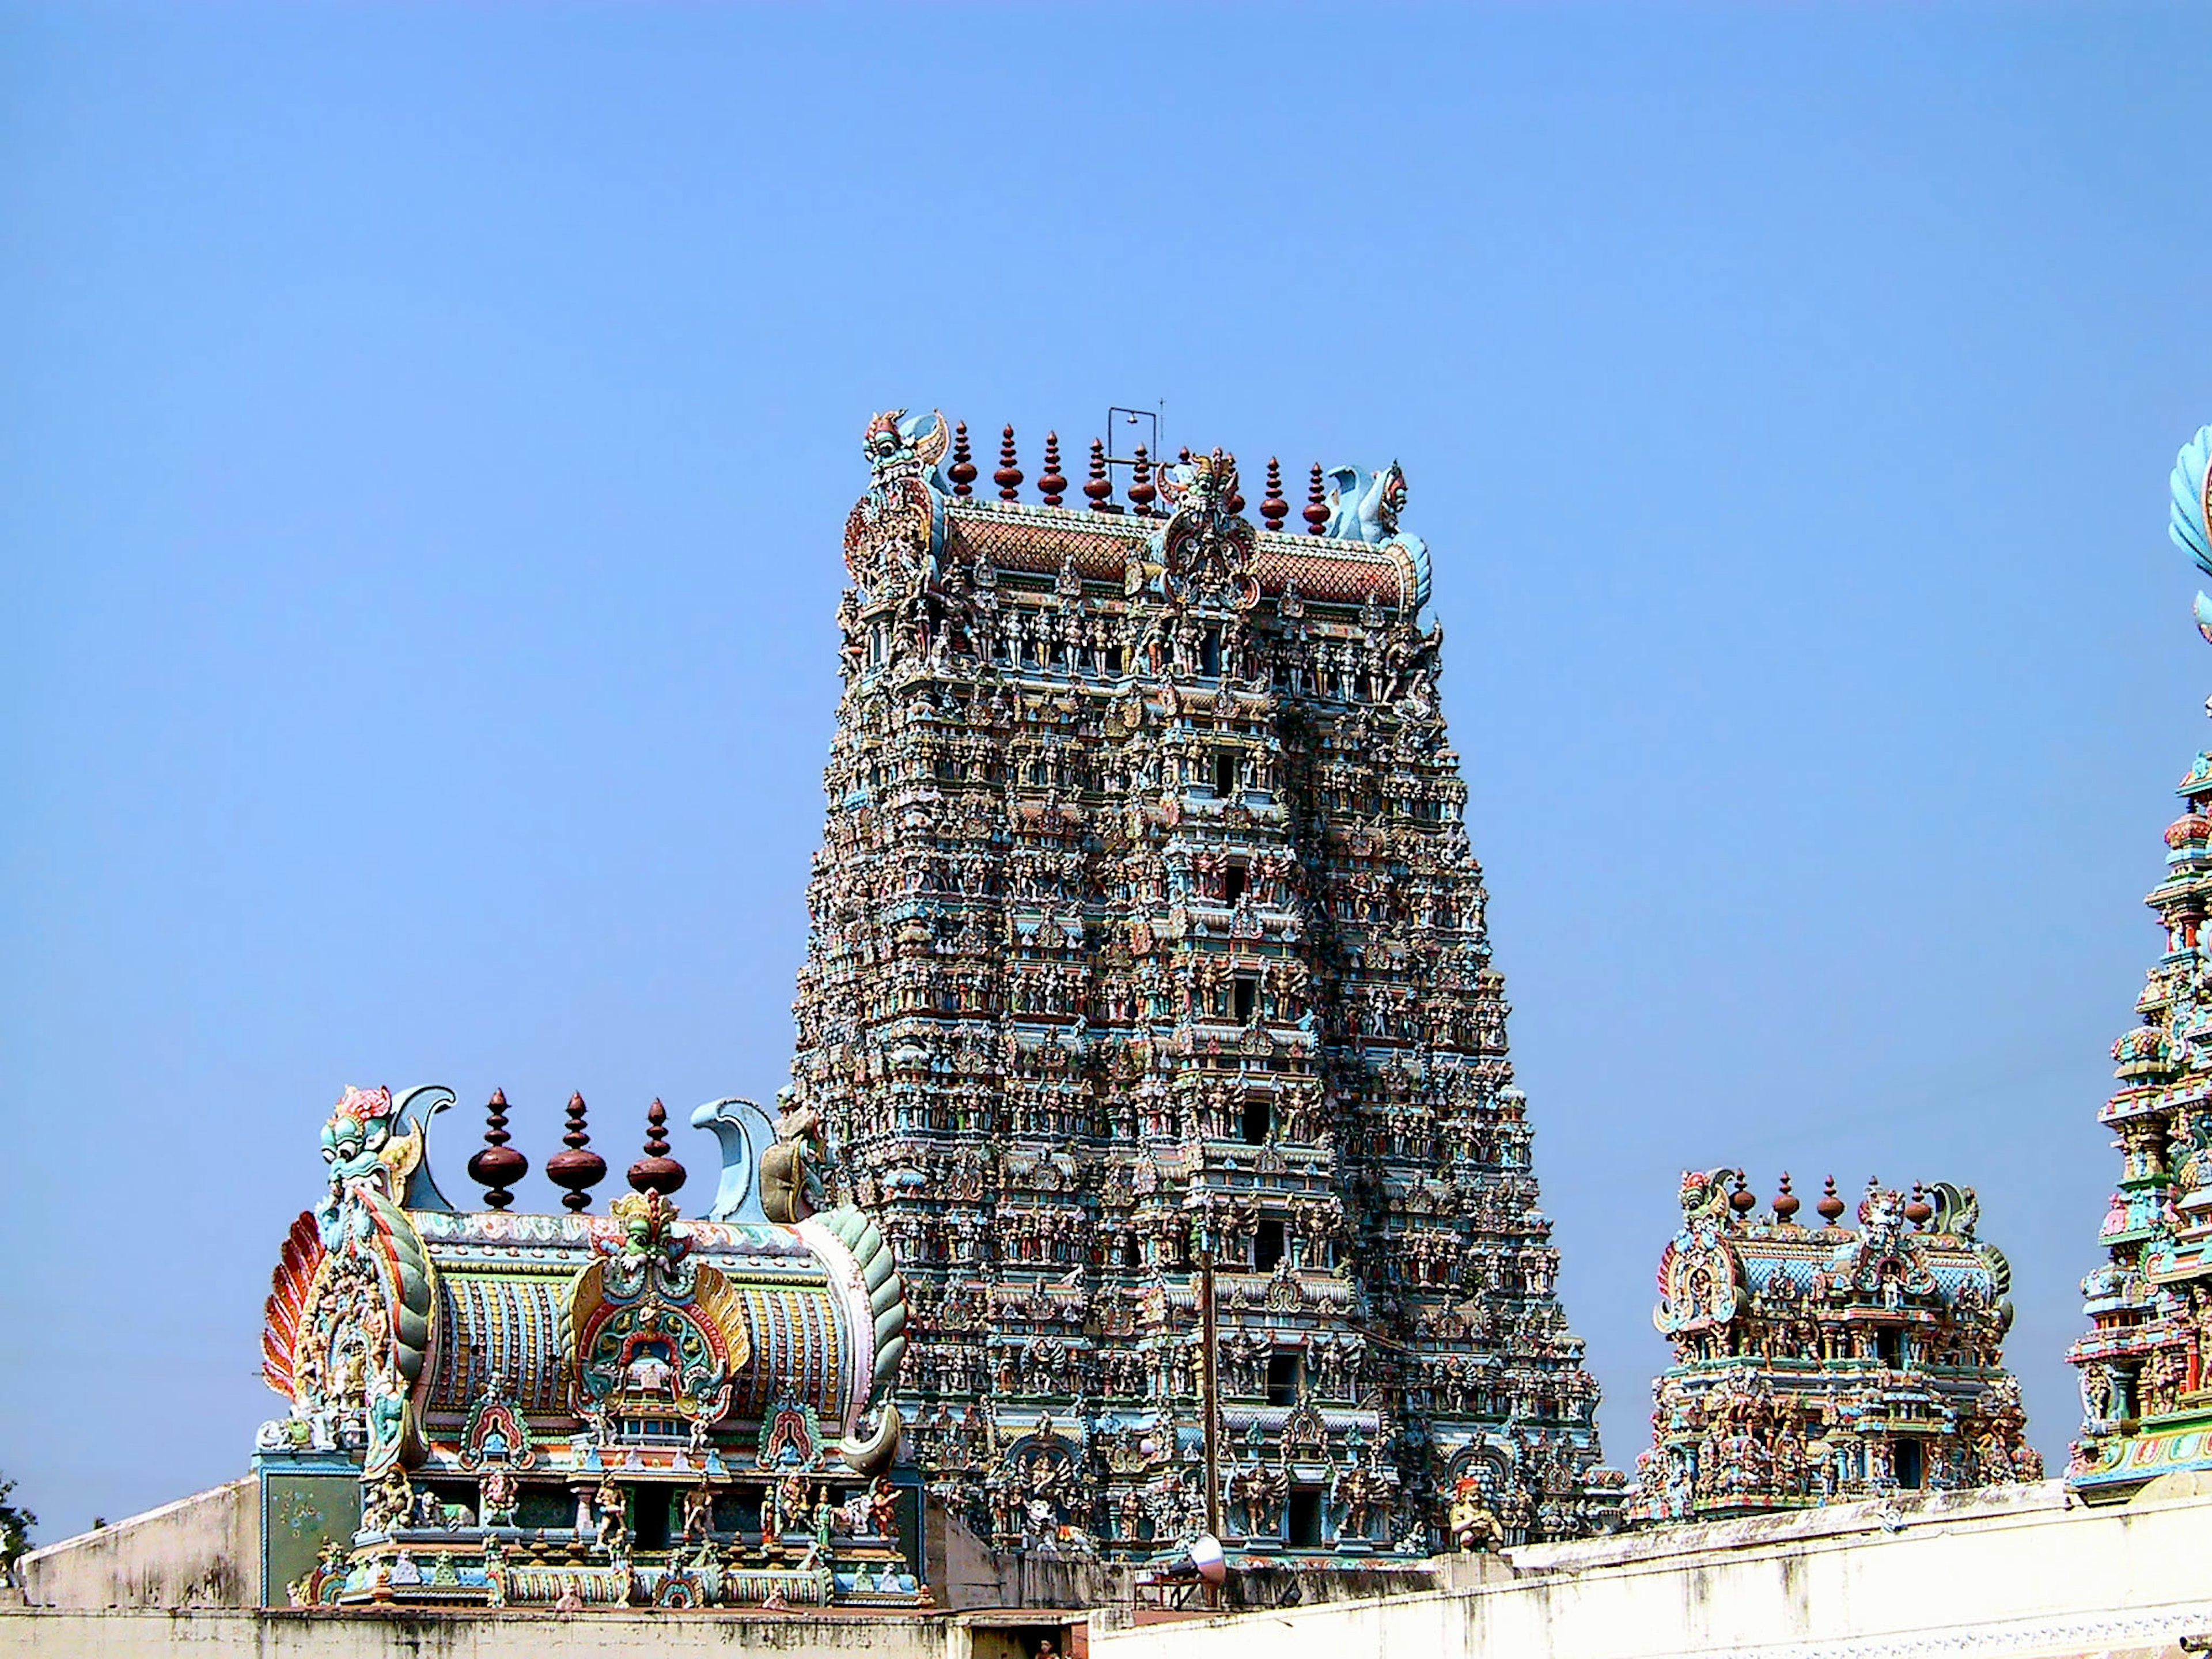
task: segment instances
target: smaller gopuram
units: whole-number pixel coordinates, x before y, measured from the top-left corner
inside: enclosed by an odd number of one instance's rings
[[[2138,1023],[2113,1044],[2118,1086],[2099,1114],[2123,1158],[2118,1180],[2099,1232],[2106,1260],[2081,1281],[2090,1328],[2072,1346],[2068,1358],[2080,1369],[2084,1422],[2067,1471],[2069,1484],[2090,1498],[2124,1497],[2157,1475],[2212,1469],[2212,939],[2203,929],[2212,896],[2212,751],[2200,752],[2177,787],[2184,811],[2166,831],[2166,873],[2145,901],[2160,919],[2164,945],[2136,1003]],[[2205,427],[2179,453],[2171,479],[2170,537],[2211,576],[2212,427]],[[2199,592],[2194,603],[2198,631],[2212,641],[2212,599]]]
[[[2024,1440],[2025,1416],[2016,1381],[2001,1367],[2000,1346],[2012,1317],[2009,1267],[2000,1251],[1975,1237],[1979,1209],[1973,1191],[1941,1182],[1901,1193],[1870,1181],[1851,1229],[1840,1224],[1847,1208],[1830,1178],[1808,1228],[1786,1174],[1765,1217],[1739,1170],[1686,1172],[1680,1191],[1684,1224],[1661,1257],[1655,1324],[1674,1344],[1675,1362],[1655,1383],[1654,1446],[1639,1456],[1638,1489],[1626,1512],[1632,1522],[1720,1518],[1911,1491],[1959,1489],[2042,1479],[2041,1461]]]
[[[455,1096],[434,1088],[346,1090],[321,1133],[328,1191],[294,1224],[273,1277],[263,1343],[264,1376],[290,1407],[258,1433],[263,1599],[319,1607],[921,1605],[918,1492],[891,1480],[901,1421],[888,1391],[905,1349],[904,1285],[875,1226],[857,1210],[812,1210],[817,1143],[795,1114],[775,1124],[748,1102],[720,1100],[693,1115],[722,1142],[720,1182],[705,1219],[683,1221],[672,1198],[686,1173],[669,1154],[659,1102],[650,1108],[645,1152],[605,1215],[583,1213],[607,1165],[589,1146],[581,1097],[570,1100],[566,1149],[548,1163],[568,1214],[512,1214],[510,1186],[528,1167],[506,1133],[506,1100],[494,1094],[485,1146],[468,1162],[489,1207],[459,1210],[441,1194],[427,1159],[432,1120]]]

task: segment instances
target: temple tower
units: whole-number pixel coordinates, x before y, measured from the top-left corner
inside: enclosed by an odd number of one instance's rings
[[[1674,1345],[1674,1364],[1654,1382],[1653,1448],[1639,1455],[1638,1490],[1626,1511],[1635,1522],[1718,1519],[1860,1498],[2041,1480],[2042,1461],[2025,1442],[2025,1413],[2017,1382],[2002,1366],[2001,1345],[2012,1320],[2009,1264],[1996,1246],[1978,1238],[1979,1206],[1973,1189],[1939,1181],[1901,1192],[1870,1181],[1850,1226],[1831,1177],[1808,1225],[1786,1174],[1765,1218],[1741,1170],[1686,1171],[1680,1188],[1684,1224],[1662,1255],[1655,1325]]]
[[[2081,1281],[2090,1327],[2068,1354],[2081,1372],[2084,1425],[2069,1468],[2069,1482],[2092,1499],[2125,1497],[2157,1476],[2212,1469],[2212,938],[2203,927],[2212,902],[2212,751],[2200,753],[2176,787],[2184,810],[2166,831],[2166,873],[2145,901],[2158,916],[2164,945],[2136,1003],[2138,1023],[2113,1044],[2118,1087],[2099,1114],[2121,1154],[2120,1173],[2097,1240],[2106,1259]],[[2206,427],[2181,451],[2171,479],[2170,537],[2211,575],[2212,427]],[[2212,600],[2200,591],[2194,604],[2199,632],[2212,641]]]
[[[995,1538],[1075,1528],[1119,1555],[1153,1553],[1211,1523],[1237,1548],[1355,1557],[1440,1540],[1447,1493],[1472,1477],[1514,1539],[1571,1535],[1604,1523],[1620,1500],[1620,1476],[1596,1468],[1595,1388],[1553,1291],[1558,1260],[1539,1201],[1457,767],[1437,697],[1440,630],[1420,625],[1431,574],[1425,546],[1398,527],[1402,473],[1314,469],[1300,534],[1272,462],[1261,528],[1247,519],[1234,459],[1217,451],[1156,468],[1140,448],[1116,482],[1095,444],[1082,507],[1069,507],[1054,436],[1031,505],[1010,428],[986,500],[964,428],[899,412],[867,428],[871,486],[847,522],[841,698],[799,995],[792,1109],[819,1112],[851,1196],[877,1218],[907,1277],[915,1338],[901,1382],[910,1455]],[[1204,1285],[1214,1285],[1214,1513],[1207,1512]]]

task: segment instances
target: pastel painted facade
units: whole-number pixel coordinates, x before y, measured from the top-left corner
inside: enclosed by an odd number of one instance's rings
[[[1399,521],[1407,487],[1398,468],[1313,470],[1299,534],[1273,462],[1255,525],[1232,456],[1111,459],[1095,444],[1079,507],[1051,437],[1032,503],[1009,428],[987,499],[962,426],[897,411],[867,428],[871,486],[847,521],[841,698],[799,995],[793,1100],[830,1126],[840,1181],[891,1241],[908,1283],[912,1336],[900,1390],[911,1452],[934,1489],[989,1539],[1142,1559],[1211,1529],[1243,1555],[1351,1559],[1423,1553],[1445,1537],[1454,1492],[1478,1492],[1509,1540],[1571,1537],[1609,1525],[1623,1482],[1599,1462],[1595,1385],[1553,1291],[1559,1257],[1538,1199],[1527,1103],[1515,1085],[1458,764],[1437,697],[1442,630],[1425,624],[1429,552]]]
[[[2081,1372],[2083,1425],[2068,1472],[2073,1487],[2094,1499],[2124,1495],[2161,1474],[2212,1469],[2212,937],[2203,927],[2212,902],[2212,750],[2199,754],[2177,787],[2184,810],[2166,832],[2166,875],[2145,900],[2159,918],[2164,946],[2136,1004],[2139,1022],[2113,1044],[2118,1086],[2100,1114],[2121,1154],[2120,1174],[2098,1236],[2105,1259],[2081,1282],[2089,1327],[2068,1353]],[[2169,535],[2212,576],[2212,534],[2206,523],[2212,476],[2212,427],[2206,427],[2181,451],[2172,474]],[[2198,630],[2212,641],[2212,599],[2199,592],[2194,605]]]
[[[1999,1249],[1978,1237],[1979,1207],[1972,1189],[1942,1183],[1904,1194],[1870,1182],[1850,1229],[1831,1179],[1808,1227],[1787,1177],[1765,1218],[1739,1170],[1685,1173],[1680,1190],[1685,1224],[1662,1256],[1655,1323],[1674,1345],[1675,1363],[1654,1383],[1654,1447],[1641,1455],[1628,1518],[1642,1522],[1715,1519],[1901,1493],[1954,1491],[2042,1480],[2042,1462],[2027,1443],[2019,1386],[2002,1365],[2001,1346],[2012,1318],[2009,1266]]]
[[[586,1150],[581,1100],[572,1101],[568,1150],[551,1161],[568,1213],[513,1214],[504,1186],[527,1167],[504,1135],[504,1097],[495,1097],[488,1148],[471,1161],[492,1207],[459,1210],[441,1193],[428,1158],[433,1124],[452,1092],[348,1089],[323,1133],[328,1190],[291,1228],[268,1300],[263,1374],[289,1407],[257,1437],[263,1599],[311,1606],[426,1607],[579,1605],[912,1606],[925,1598],[917,1578],[917,1495],[889,1480],[900,1420],[886,1394],[903,1348],[904,1290],[878,1232],[858,1210],[763,1209],[775,1190],[754,1181],[752,1148],[791,1153],[757,1111],[732,1100],[701,1110],[726,1149],[721,1186],[708,1218],[685,1221],[669,1195],[684,1182],[653,1107],[647,1152],[604,1215],[584,1212],[605,1164]]]

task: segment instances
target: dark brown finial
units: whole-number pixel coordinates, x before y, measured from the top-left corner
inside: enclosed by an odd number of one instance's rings
[[[471,1179],[485,1188],[486,1204],[493,1210],[503,1210],[511,1205],[514,1197],[509,1188],[526,1174],[529,1167],[526,1156],[507,1145],[511,1138],[506,1131],[507,1103],[501,1089],[495,1089],[487,1104],[488,1123],[484,1136],[485,1146],[469,1159],[465,1167]]]
[[[645,1157],[630,1166],[627,1173],[629,1185],[638,1192],[656,1192],[664,1198],[681,1188],[687,1176],[684,1165],[669,1156],[670,1147],[665,1133],[665,1111],[662,1102],[656,1097],[647,1109],[647,1133],[643,1148]]]
[[[1778,1221],[1784,1224],[1791,1224],[1795,1215],[1802,1206],[1802,1201],[1791,1191],[1791,1176],[1784,1170],[1780,1178],[1780,1189],[1773,1202],[1773,1212]]]
[[[999,487],[999,496],[1001,501],[1011,502],[1018,501],[1018,488],[1024,477],[1018,465],[1014,430],[1010,423],[1004,428],[1000,465],[993,475],[993,480]]]
[[[1061,473],[1056,432],[1048,431],[1045,451],[1045,471],[1037,481],[1045,505],[1057,507],[1061,504],[1068,482]]]
[[[977,469],[973,463],[965,422],[956,422],[953,463],[949,471],[956,497],[965,499],[971,496],[973,483],[977,476]]]
[[[1092,511],[1110,512],[1114,510],[1111,500],[1113,487],[1107,466],[1103,441],[1095,438],[1091,443],[1089,475],[1083,489]]]
[[[1727,1200],[1739,1218],[1745,1217],[1757,1206],[1756,1197],[1747,1190],[1743,1173],[1739,1171],[1735,1174],[1735,1185]]]
[[[1825,1188],[1823,1195],[1814,1206],[1826,1224],[1832,1227],[1843,1215],[1846,1206],[1836,1191],[1834,1178],[1832,1175],[1825,1178]]]
[[[1308,502],[1302,514],[1309,527],[1309,533],[1318,536],[1323,533],[1330,516],[1324,489],[1322,468],[1317,461],[1311,468]]]
[[[1158,491],[1151,481],[1151,467],[1146,447],[1140,442],[1135,447],[1132,467],[1132,481],[1127,492],[1130,501],[1139,514],[1148,514]]]
[[[1217,447],[1212,453],[1218,477],[1222,475],[1220,470],[1225,466],[1229,486],[1229,493],[1224,506],[1231,515],[1241,515],[1247,503],[1241,493],[1234,455]]]
[[[1289,512],[1289,505],[1282,495],[1282,483],[1279,458],[1271,456],[1267,465],[1266,496],[1260,505],[1265,527],[1279,532]]]
[[[573,1094],[567,1108],[567,1130],[563,1137],[564,1151],[549,1160],[544,1172],[554,1183],[568,1189],[561,1201],[569,1211],[580,1212],[589,1206],[589,1189],[605,1177],[608,1169],[604,1159],[588,1150],[589,1136],[586,1130],[586,1103],[579,1091]]]
[[[1934,1215],[1933,1206],[1925,1200],[1923,1185],[1917,1181],[1913,1185],[1910,1200],[1904,1208],[1905,1218],[1917,1228],[1924,1228]]]

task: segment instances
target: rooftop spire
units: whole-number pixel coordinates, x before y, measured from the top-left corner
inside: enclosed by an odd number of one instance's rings
[[[645,1156],[628,1169],[628,1183],[638,1192],[655,1192],[664,1198],[681,1188],[688,1175],[683,1164],[668,1155],[671,1148],[665,1134],[665,1112],[662,1101],[656,1097],[647,1109],[647,1133],[643,1149]]]
[[[544,1172],[556,1184],[568,1189],[562,1202],[569,1211],[580,1212],[589,1207],[589,1189],[605,1177],[608,1169],[603,1158],[587,1150],[590,1138],[586,1128],[586,1103],[580,1091],[573,1093],[567,1109],[567,1131],[562,1139],[566,1149],[549,1160]]]
[[[1083,488],[1091,510],[1103,513],[1114,511],[1111,500],[1113,487],[1107,466],[1103,441],[1094,438],[1091,447],[1089,476]]]
[[[1267,470],[1267,493],[1260,507],[1265,526],[1270,530],[1280,531],[1290,509],[1288,502],[1283,498],[1281,473],[1279,458],[1271,455]]]
[[[970,497],[977,471],[971,456],[967,427],[963,420],[956,423],[954,443],[954,460],[948,472],[954,486],[954,495],[963,499]]]
[[[1311,467],[1308,502],[1302,514],[1309,527],[1309,533],[1316,536],[1323,534],[1330,515],[1324,491],[1322,468],[1316,461]]]
[[[529,1167],[526,1157],[507,1145],[511,1138],[506,1131],[507,1103],[501,1089],[495,1088],[487,1104],[488,1122],[484,1136],[485,1146],[469,1159],[466,1166],[470,1177],[486,1188],[486,1203],[492,1210],[502,1210],[511,1206],[514,1197],[510,1186],[526,1174]]]
[[[1044,471],[1037,482],[1045,505],[1056,507],[1061,504],[1068,481],[1061,475],[1056,431],[1048,431],[1045,447]]]
[[[1019,487],[1024,477],[1018,465],[1013,426],[1009,423],[1004,427],[1000,464],[992,478],[999,487],[999,497],[1002,501],[1012,502],[1019,500]]]
[[[1132,481],[1127,492],[1129,500],[1139,514],[1147,514],[1158,492],[1151,481],[1151,466],[1146,446],[1140,442],[1135,446],[1132,467]]]

